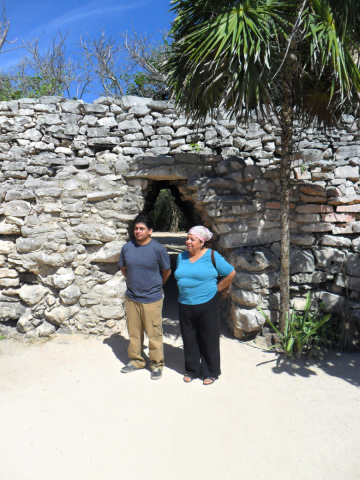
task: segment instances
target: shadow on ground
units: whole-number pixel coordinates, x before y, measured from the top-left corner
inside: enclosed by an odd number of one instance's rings
[[[185,373],[184,368],[184,359],[183,352],[182,348],[171,345],[164,343],[164,350],[165,366],[170,369],[182,375]],[[111,348],[113,352],[116,357],[121,363],[125,365],[129,362],[127,351],[129,341],[120,334],[114,334],[104,340],[103,343]],[[150,362],[147,354],[143,352],[143,356],[147,364],[147,369],[149,369],[149,364]],[[146,350],[149,347],[145,347]]]
[[[322,361],[305,361],[301,359],[297,361],[292,361],[279,356],[277,358],[263,362],[257,365],[258,366],[273,362],[276,362],[272,369],[273,373],[278,374],[282,374],[284,373],[294,377],[298,376],[308,378],[318,375],[317,374],[316,370],[321,370],[325,373],[330,376],[339,378],[355,386],[360,387],[360,355],[355,353],[344,353],[332,351],[327,354],[326,358]]]

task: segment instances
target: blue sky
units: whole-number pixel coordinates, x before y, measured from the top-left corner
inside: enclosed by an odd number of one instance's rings
[[[60,29],[63,33],[70,32],[67,42],[69,46],[69,54],[77,51],[76,44],[79,39],[80,35],[94,37],[99,35],[100,30],[105,30],[107,36],[116,37],[119,33],[132,30],[132,24],[138,33],[155,33],[154,38],[161,39],[160,30],[169,29],[172,16],[169,12],[170,0],[20,0],[4,0],[8,19],[10,20],[9,40],[18,39],[15,45],[7,46],[4,50],[21,44],[22,40],[27,41],[42,34],[41,45],[45,47]],[[17,62],[25,52],[20,49],[0,55],[0,68],[5,69]]]

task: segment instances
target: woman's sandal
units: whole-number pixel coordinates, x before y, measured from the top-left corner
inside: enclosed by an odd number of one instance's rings
[[[193,376],[189,374],[185,374],[183,378],[183,381],[186,383],[190,383],[194,378]],[[187,378],[190,380],[185,380]]]
[[[211,385],[215,382],[216,378],[210,377],[206,377],[205,379],[204,377],[203,385],[208,386],[206,385]],[[205,383],[206,380],[211,380],[211,382]]]

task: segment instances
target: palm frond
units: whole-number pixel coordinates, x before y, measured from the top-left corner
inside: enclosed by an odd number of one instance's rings
[[[174,23],[171,33],[174,39],[174,53],[167,63],[166,68],[170,75],[170,82],[176,93],[176,102],[185,107],[187,113],[195,117],[202,117],[218,108],[222,107],[239,117],[245,112],[245,117],[253,108],[271,105],[270,78],[271,72],[275,65],[277,55],[274,48],[274,27],[277,23],[281,32],[289,22],[279,15],[279,7],[282,3],[274,0],[264,1],[249,0],[242,2],[211,2],[206,0],[193,2],[179,0],[174,2],[175,9],[180,12]],[[216,15],[214,11],[214,3],[216,3]]]
[[[291,40],[295,45],[291,53],[292,62],[296,64],[296,79],[293,75],[293,106],[298,115],[309,122],[316,120],[318,124],[326,127],[336,125],[344,108],[358,101],[357,95],[360,90],[360,72],[356,62],[360,57],[356,52],[359,48],[358,24],[353,20],[360,17],[360,2],[356,0],[293,0],[289,2],[278,0],[172,0],[172,10],[177,14],[170,33],[173,38],[173,52],[164,66],[178,105],[194,118],[202,118],[223,108],[236,118],[247,117],[255,110],[265,114],[268,107],[276,107],[282,104],[282,92],[283,70],[288,67],[288,62],[284,62],[284,48],[289,55],[287,46]]]

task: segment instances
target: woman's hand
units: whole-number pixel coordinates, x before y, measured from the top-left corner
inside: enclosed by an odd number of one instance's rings
[[[235,268],[229,275],[223,278],[222,279],[218,284],[217,286],[217,290],[220,291],[224,289],[229,285],[231,284],[236,274]]]

